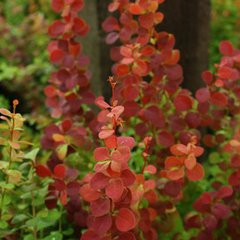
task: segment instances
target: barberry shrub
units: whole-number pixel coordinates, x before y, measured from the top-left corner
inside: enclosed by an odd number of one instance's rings
[[[46,102],[54,119],[52,124],[45,129],[42,144],[43,148],[52,150],[46,164],[43,159],[35,163],[36,149],[26,155],[20,150],[22,145],[29,145],[19,138],[23,119],[16,111],[17,101],[13,102],[13,113],[5,109],[0,109],[1,118],[6,124],[0,125],[3,137],[0,142],[3,146],[3,159],[0,163],[1,194],[0,205],[0,236],[9,239],[21,238],[26,233],[26,239],[51,239],[112,240],[143,240],[172,239],[177,240],[238,239],[240,235],[238,228],[239,224],[240,147],[239,108],[240,51],[235,49],[228,40],[220,43],[220,51],[223,55],[220,63],[215,65],[215,72],[206,71],[201,75],[206,86],[197,90],[195,95],[180,86],[183,79],[181,67],[178,63],[181,54],[174,47],[174,36],[166,32],[157,32],[157,25],[161,23],[164,16],[158,9],[163,0],[113,0],[108,7],[109,12],[116,12],[115,17],[110,16],[101,24],[108,34],[105,41],[109,44],[115,44],[111,51],[111,58],[115,62],[112,68],[114,76],[108,79],[112,90],[112,97],[109,104],[102,96],[95,98],[90,89],[88,62],[77,39],[86,34],[89,28],[87,24],[78,14],[84,7],[84,0],[52,0],[51,5],[55,12],[61,14],[61,19],[55,21],[49,28],[48,34],[54,39],[49,45],[48,49],[50,60],[56,68],[49,81],[49,85],[45,88]],[[94,103],[101,109],[97,115],[93,113],[90,103]]]

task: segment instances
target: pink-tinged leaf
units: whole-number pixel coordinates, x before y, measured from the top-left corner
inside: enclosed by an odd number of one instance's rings
[[[99,136],[100,139],[105,139],[113,135],[115,131],[112,129],[105,129],[101,130],[101,131],[98,136]]]
[[[175,181],[180,179],[184,177],[184,171],[183,167],[173,170],[171,170],[167,171],[167,178],[169,178],[171,180]]]
[[[55,176],[55,177],[60,178],[64,178],[66,173],[66,169],[64,165],[63,164],[59,164],[57,165],[56,165],[53,172]]]
[[[135,228],[137,223],[137,221],[134,213],[128,208],[121,208],[119,211],[119,212],[116,217],[115,223],[118,230],[122,232],[127,232]]]
[[[107,148],[103,147],[98,147],[100,148],[96,148],[94,151],[94,159],[97,161],[101,161],[108,160],[110,158],[109,151]]]
[[[200,88],[202,89],[198,89],[196,93],[196,97],[198,101],[198,102],[202,103],[207,102],[210,98],[210,94],[208,89],[206,88]]]
[[[153,165],[149,165],[144,168],[144,172],[148,173],[153,175],[156,174],[157,170],[155,166]]]
[[[3,108],[0,108],[0,113],[3,115],[10,117],[12,117],[12,113],[8,110]]]
[[[124,107],[122,106],[117,106],[113,108],[112,108],[111,112],[106,116],[110,117],[114,117],[115,115],[115,118],[119,118],[119,117],[124,111]]]
[[[109,12],[113,12],[117,10],[120,4],[118,1],[115,1],[111,3],[108,5],[108,10]]]
[[[107,198],[99,198],[99,199],[90,203],[91,213],[92,211],[93,216],[98,217],[108,214],[110,211],[110,200]]]
[[[211,100],[212,104],[213,104],[220,107],[224,107],[226,106],[228,101],[226,95],[224,95],[224,94],[220,92],[216,92],[211,95]]]
[[[115,32],[112,32],[108,34],[106,38],[106,43],[108,44],[112,44],[116,42],[119,38],[119,33]]]
[[[51,172],[46,166],[42,165],[38,165],[37,167],[36,165],[36,172],[39,177],[44,177],[42,178],[46,177],[50,177],[51,176]]]
[[[222,186],[218,191],[216,197],[220,199],[221,199],[231,196],[233,193],[233,189],[229,186]]]
[[[89,215],[87,222],[89,223],[87,224],[90,229],[94,229],[95,232],[100,235],[103,235],[109,231],[112,225],[112,216],[108,214],[106,215],[98,217],[90,216]]]
[[[89,184],[87,184],[83,185],[80,189],[80,194],[81,196],[85,201],[90,202],[94,201],[100,198],[102,194],[98,191],[93,189],[92,188]]]
[[[134,147],[135,143],[135,142],[134,138],[125,136],[119,136],[121,137],[117,137],[117,142],[118,146],[126,146],[131,149]]]
[[[101,97],[97,97],[95,101],[95,104],[102,109],[107,109],[112,107],[107,103],[104,101],[104,97],[100,96]]]
[[[115,173],[120,173],[122,169],[122,164],[120,162],[112,160],[110,166],[111,170]]]
[[[192,151],[196,157],[198,157],[202,155],[204,151],[204,149],[202,147],[196,146],[194,147],[193,147]]]
[[[194,168],[190,170],[186,169],[186,173],[189,180],[192,181],[196,181],[201,180],[204,176],[205,175],[204,170],[201,164],[197,163],[196,164]]]
[[[192,107],[193,102],[191,98],[188,96],[182,95],[178,95],[174,100],[174,105],[177,111],[186,111],[191,109]]]
[[[186,146],[182,144],[177,144],[173,145],[170,149],[171,153],[174,155],[178,156],[187,155],[188,151]]]
[[[197,161],[196,162],[196,158],[193,154],[189,154],[191,155],[187,155],[189,156],[186,158],[184,163],[186,168],[189,170],[193,169],[196,165]]]
[[[105,188],[109,181],[109,177],[100,172],[99,172],[95,174],[94,175],[91,180],[90,182],[90,186],[95,190],[97,190]]]
[[[126,169],[127,170],[123,170],[121,173],[121,178],[125,187],[127,187],[133,184],[134,183],[136,178],[134,174],[130,170]]]
[[[196,211],[204,213],[205,212],[210,212],[210,208],[212,200],[212,198],[209,192],[206,192],[204,193],[194,202],[193,207]]]
[[[106,188],[106,195],[110,198],[115,202],[117,202],[121,197],[123,193],[124,189],[123,181],[120,179],[112,179],[109,183]]]
[[[132,232],[125,232],[127,233],[120,234],[117,240],[136,240],[136,238]]]
[[[232,42],[226,41],[222,41],[220,44],[219,48],[221,53],[222,54],[227,56],[231,56],[234,52],[234,49],[232,44],[230,43]]]

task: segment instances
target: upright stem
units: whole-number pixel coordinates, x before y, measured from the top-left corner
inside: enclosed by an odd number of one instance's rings
[[[14,100],[13,103],[13,112],[11,117],[12,119],[12,123],[10,131],[10,139],[11,143],[13,141],[15,125],[15,121],[16,107],[18,104],[18,100]],[[0,220],[1,220],[3,213],[3,206],[4,202],[5,194],[6,193],[4,188],[2,188],[2,192],[0,208]],[[11,145],[10,144],[9,159],[9,164],[7,170],[9,171],[11,168],[12,161],[12,157],[13,149]],[[10,183],[9,182],[9,175],[7,175],[6,180],[6,184]]]

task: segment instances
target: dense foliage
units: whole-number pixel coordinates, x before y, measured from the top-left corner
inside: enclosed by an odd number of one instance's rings
[[[164,0],[112,0],[108,7],[109,15],[101,25],[106,33],[106,44],[113,45],[110,56],[113,61],[112,71],[113,75],[108,80],[112,93],[110,101],[105,101],[104,96],[95,96],[91,89],[91,75],[89,69],[90,59],[83,54],[83,47],[79,40],[85,36],[89,30],[89,25],[79,14],[84,8],[84,0],[51,0],[51,8],[58,18],[52,17],[52,22],[48,28],[49,42],[47,50],[52,67],[47,64],[47,71],[52,71],[48,83],[41,79],[40,89],[44,84],[45,104],[49,112],[43,121],[38,119],[42,110],[38,110],[31,116],[39,126],[34,126],[34,130],[43,128],[41,140],[23,127],[25,120],[17,111],[20,104],[15,98],[12,102],[12,111],[1,108],[0,141],[1,149],[0,172],[0,239],[41,239],[122,240],[147,239],[201,240],[240,239],[240,211],[239,197],[240,181],[240,83],[240,52],[227,40],[221,41],[218,48],[222,58],[212,71],[205,71],[201,74],[206,87],[198,89],[194,95],[188,90],[180,87],[183,80],[182,69],[179,63],[180,53],[175,47],[175,39],[172,34],[165,32],[158,32],[157,27],[163,21],[164,15],[158,10]],[[1,55],[5,59],[19,67],[22,63],[26,69],[39,52],[33,52],[29,44],[29,51],[21,51],[21,40],[14,45],[18,50],[18,58],[8,54],[6,48]],[[43,57],[28,77],[28,72],[14,77],[14,82],[20,77],[29,94],[25,94],[33,102],[25,107],[34,107],[39,96],[29,88],[28,82],[35,73],[41,78],[45,77],[43,70],[46,59]],[[5,42],[15,37],[15,31],[10,31],[2,17]],[[38,36],[31,32],[29,43]],[[38,25],[36,33],[42,28]]]

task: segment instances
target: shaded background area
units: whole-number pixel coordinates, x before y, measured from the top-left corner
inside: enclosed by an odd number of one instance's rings
[[[22,0],[8,1],[0,0],[0,31],[1,35],[0,44],[0,105],[8,107],[8,102],[14,98],[19,98],[22,103],[19,110],[23,113],[31,113],[37,120],[39,113],[43,112],[44,100],[43,89],[53,68],[49,62],[46,49],[49,41],[47,34],[47,28],[50,22],[57,17],[50,8],[49,0]],[[184,71],[184,79],[183,86],[190,89],[194,92],[198,87],[202,85],[201,76],[201,72],[206,69],[219,59],[218,48],[219,41],[226,39],[230,39],[236,47],[240,45],[240,41],[238,32],[240,28],[240,0],[167,0],[159,7],[165,16],[163,23],[158,27],[159,31],[166,31],[175,35],[176,39],[176,48],[180,49],[181,53],[181,61]],[[106,80],[111,73],[111,61],[109,55],[110,47],[105,44],[105,34],[101,28],[101,24],[109,14],[106,9],[110,0],[88,0],[84,9],[81,14],[91,26],[91,30],[87,36],[82,41],[84,48],[84,53],[90,56],[90,69],[92,73],[92,87],[97,95],[102,93],[106,96],[110,93]]]

